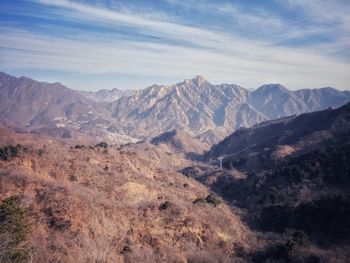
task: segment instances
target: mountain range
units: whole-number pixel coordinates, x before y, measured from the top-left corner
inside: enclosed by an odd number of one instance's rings
[[[0,72],[0,120],[10,125],[31,131],[47,129],[51,131],[59,128],[73,131],[80,135],[99,136],[118,142],[127,142],[142,139],[150,139],[162,133],[176,129],[181,130],[203,142],[211,144],[218,142],[232,132],[242,127],[250,127],[267,120],[295,114],[325,109],[329,107],[339,107],[350,100],[350,92],[337,90],[332,88],[306,89],[291,91],[279,84],[268,84],[251,91],[234,84],[226,84],[214,85],[201,76],[168,86],[154,85],[145,89],[129,91],[111,90],[101,90],[97,92],[81,92],[70,89],[58,83],[52,83],[40,82],[24,77],[17,78]]]

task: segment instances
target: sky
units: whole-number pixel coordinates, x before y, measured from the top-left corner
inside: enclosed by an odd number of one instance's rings
[[[343,90],[350,88],[350,0],[344,0],[182,0],[28,0],[0,0],[0,71],[17,76],[27,76],[41,81],[60,82],[71,88],[81,90],[118,89],[140,89],[155,84],[170,85],[201,74],[212,83],[234,83],[249,89],[253,89],[267,83],[279,83],[290,89],[332,87]]]

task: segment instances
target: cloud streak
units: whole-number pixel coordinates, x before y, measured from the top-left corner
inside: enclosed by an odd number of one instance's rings
[[[264,59],[260,59],[262,50],[258,48],[250,53],[248,58],[244,56],[228,56],[224,53],[202,49],[164,44],[144,43],[129,41],[106,42],[102,39],[95,39],[88,42],[81,40],[70,40],[58,38],[38,36],[24,31],[8,32],[2,27],[0,39],[2,46],[0,53],[2,60],[0,64],[5,67],[19,67],[69,71],[86,74],[124,73],[138,75],[151,75],[166,76],[170,75],[176,77],[189,76],[200,73],[215,81],[230,80],[249,87],[255,87],[261,82],[273,81],[286,83],[289,87],[301,87],[300,78],[304,83],[308,82],[310,86],[319,86],[330,82],[327,78],[337,78],[340,84],[348,80],[345,64],[337,63],[315,55],[295,53],[288,50],[271,50],[263,49],[267,54]],[[237,54],[248,52],[243,45],[236,50]]]
[[[53,8],[49,9],[58,16],[77,22],[89,22],[98,23],[99,28],[127,28],[138,34],[150,35],[156,39],[143,39],[124,37],[113,32],[109,33],[89,32],[76,28],[69,31],[70,33],[63,36],[56,36],[5,26],[0,27],[0,67],[9,69],[24,68],[74,72],[80,74],[128,74],[138,76],[164,76],[181,79],[200,73],[215,82],[235,82],[241,85],[251,88],[267,82],[281,82],[290,88],[317,87],[329,85],[344,89],[350,80],[348,76],[349,64],[320,54],[317,50],[288,48],[279,46],[265,41],[248,40],[238,36],[219,31],[200,28],[162,20],[164,16],[142,16],[64,0],[36,0],[36,2]]]

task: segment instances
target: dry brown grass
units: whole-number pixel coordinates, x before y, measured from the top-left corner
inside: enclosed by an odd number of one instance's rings
[[[293,154],[296,150],[295,148],[289,145],[279,145],[275,148],[277,149],[273,152],[271,157],[274,159],[282,159],[287,156]]]
[[[194,180],[175,171],[179,168],[188,165],[188,161],[182,159],[175,155],[166,154],[161,148],[145,143],[128,146],[113,146],[106,149],[96,147],[79,149],[69,148],[74,145],[72,141],[57,140],[43,136],[13,133],[3,129],[0,138],[0,145],[20,143],[27,148],[26,152],[8,161],[0,161],[0,199],[15,194],[21,195],[23,205],[29,212],[33,230],[29,238],[29,242],[33,249],[34,262],[225,262],[235,257],[235,251],[237,247],[249,252],[255,241],[255,237],[241,221],[239,216],[234,214],[224,203],[215,207],[208,204],[192,204],[196,198],[203,198],[209,194],[208,189]],[[162,210],[158,207],[167,200],[170,204],[168,208]]]

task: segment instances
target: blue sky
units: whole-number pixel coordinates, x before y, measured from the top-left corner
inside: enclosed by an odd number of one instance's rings
[[[323,87],[330,86],[340,89],[350,89],[350,0],[248,0],[244,1],[212,0],[79,0],[0,0],[0,70],[17,76],[24,75],[40,80],[54,82],[58,81],[74,89],[95,90],[106,88],[135,89],[144,88],[154,83],[161,84],[172,84],[199,74],[204,76],[212,83],[235,83],[247,88],[256,88],[265,83],[281,83],[290,89]]]

